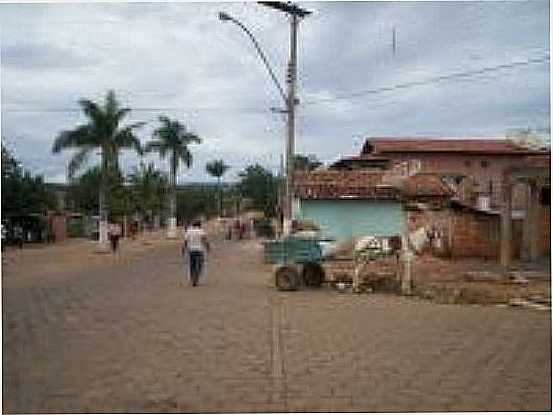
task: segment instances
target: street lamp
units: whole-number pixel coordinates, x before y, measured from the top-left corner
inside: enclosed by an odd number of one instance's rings
[[[229,21],[235,24],[243,30],[248,36],[254,45],[258,53],[277,88],[279,92],[285,103],[286,103],[287,99],[286,95],[284,92],[284,90],[280,84],[265,55],[252,33],[238,20],[234,18],[225,12],[219,12],[218,16],[221,21],[225,22]]]
[[[283,100],[286,106],[286,110],[277,111],[287,114],[286,169],[286,185],[285,189],[286,197],[284,225],[284,235],[289,234],[291,229],[293,190],[294,160],[295,152],[295,107],[298,103],[296,96],[297,66],[297,33],[299,21],[312,13],[293,4],[280,2],[258,2],[263,5],[286,13],[291,17],[291,31],[290,60],[288,66],[288,74],[287,78],[288,90],[288,94],[285,94],[283,89],[277,79],[257,41],[253,35],[241,22],[224,12],[219,12],[219,19],[222,21],[230,21],[237,25],[248,35],[265,65]]]

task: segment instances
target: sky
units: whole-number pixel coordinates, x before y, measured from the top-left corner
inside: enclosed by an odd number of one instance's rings
[[[100,102],[112,88],[123,105],[134,109],[124,123],[143,121],[147,124],[136,132],[142,143],[149,141],[161,115],[177,119],[203,139],[201,144],[192,146],[193,167],[179,170],[179,183],[214,180],[205,173],[205,162],[223,158],[231,167],[224,180],[235,181],[242,168],[256,162],[277,173],[285,149],[286,127],[284,116],[270,109],[283,107],[282,99],[247,35],[236,24],[218,21],[218,11],[226,11],[248,28],[258,41],[283,87],[289,54],[290,21],[282,13],[253,2],[218,3],[128,3],[92,3],[0,4],[0,48],[1,128],[2,140],[29,170],[51,182],[66,182],[66,169],[71,151],[53,155],[50,149],[57,134],[86,122],[77,102],[81,97]],[[296,153],[313,154],[326,163],[359,152],[366,136],[448,137],[504,137],[508,129],[528,127],[550,131],[549,1],[532,0],[528,1],[442,2],[304,2],[298,4],[312,12],[299,27]],[[141,161],[135,154],[123,152],[120,165],[128,172]],[[166,172],[168,161],[151,154],[144,158]]]

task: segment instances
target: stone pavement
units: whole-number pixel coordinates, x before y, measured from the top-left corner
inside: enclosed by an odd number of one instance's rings
[[[3,408],[5,412],[189,412],[388,411],[551,410],[551,326],[549,313],[487,306],[436,305],[422,300],[383,295],[362,295],[340,294],[325,288],[282,293],[273,288],[270,267],[261,264],[261,250],[255,241],[234,242],[217,241],[208,266],[208,281],[196,288],[177,285],[183,274],[177,242],[152,244],[137,254],[99,260],[82,255],[65,268],[54,252],[38,261],[33,257],[3,266]]]

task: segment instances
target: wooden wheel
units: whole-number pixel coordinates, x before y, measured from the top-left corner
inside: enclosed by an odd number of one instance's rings
[[[275,280],[277,288],[282,291],[292,291],[297,289],[300,283],[300,279],[295,267],[289,266],[283,266],[276,271]]]
[[[308,263],[303,266],[302,276],[304,282],[306,286],[315,287],[320,287],[324,280],[325,274],[322,266],[316,263]]]

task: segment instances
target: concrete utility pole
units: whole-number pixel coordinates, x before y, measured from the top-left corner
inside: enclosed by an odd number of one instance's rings
[[[300,8],[292,3],[274,2],[265,2],[261,1],[259,4],[279,10],[286,13],[290,16],[290,57],[287,76],[288,92],[286,103],[288,119],[286,150],[286,178],[285,189],[286,199],[284,208],[284,235],[288,235],[291,230],[292,210],[294,187],[294,168],[295,146],[295,106],[299,103],[296,97],[297,85],[297,32],[300,19],[308,16],[311,12]]]
[[[293,182],[294,170],[295,142],[295,106],[299,103],[296,97],[297,83],[297,32],[300,19],[308,16],[311,12],[300,8],[292,3],[274,2],[266,2],[260,1],[259,4],[287,13],[290,17],[291,25],[290,33],[291,38],[290,53],[290,59],[288,65],[287,75],[288,93],[286,95],[260,46],[253,35],[241,22],[224,12],[220,12],[218,16],[221,21],[228,21],[233,23],[240,27],[249,37],[253,43],[258,53],[283,99],[286,109],[282,110],[277,108],[272,108],[272,111],[287,114],[288,122],[286,148],[286,172],[284,218],[284,235],[289,235],[291,228],[293,194],[294,186]]]

